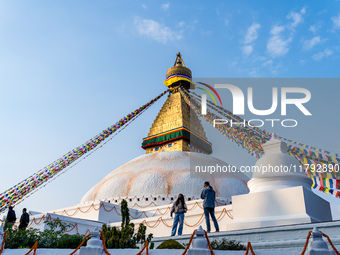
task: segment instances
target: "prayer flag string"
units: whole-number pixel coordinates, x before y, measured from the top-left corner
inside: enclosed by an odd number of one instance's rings
[[[0,194],[0,213],[2,213],[8,206],[17,204],[24,199],[32,194],[39,188],[43,187],[54,178],[63,173],[63,170],[82,157],[92,151],[100,144],[109,138],[112,134],[120,132],[120,130],[124,129],[127,125],[168,92],[168,89],[147,103],[138,108],[101,132],[100,133],[83,144],[70,151],[61,157],[45,167],[9,189]]]

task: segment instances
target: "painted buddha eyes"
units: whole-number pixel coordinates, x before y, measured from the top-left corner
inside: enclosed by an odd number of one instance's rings
[[[177,143],[168,143],[170,144],[166,144],[162,146],[157,147],[152,149],[152,151],[158,151],[164,147],[169,148],[175,145]]]

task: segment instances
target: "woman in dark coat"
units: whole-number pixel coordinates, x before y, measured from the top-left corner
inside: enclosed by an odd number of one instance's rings
[[[175,203],[174,203],[170,213],[171,218],[174,212],[175,214],[172,231],[171,236],[177,235],[176,234],[176,233],[178,222],[179,224],[178,231],[178,235],[182,235],[183,226],[184,218],[184,213],[188,212],[187,211],[187,206],[186,206],[183,194],[179,194],[178,198]]]

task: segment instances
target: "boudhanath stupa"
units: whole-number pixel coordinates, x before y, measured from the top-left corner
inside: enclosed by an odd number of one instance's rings
[[[311,190],[312,181],[303,172],[290,172],[280,173],[267,171],[254,173],[251,179],[240,172],[227,172],[222,179],[213,175],[191,176],[192,164],[228,166],[226,162],[211,156],[213,145],[209,142],[200,120],[185,100],[179,89],[181,87],[190,90],[196,87],[190,82],[192,74],[190,69],[186,67],[180,53],[176,57],[175,64],[166,73],[166,77],[185,77],[166,84],[169,90],[167,98],[142,143],[146,153],[124,164],[111,172],[85,194],[75,206],[42,213],[38,212],[31,212],[31,227],[43,229],[45,219],[58,218],[75,226],[69,232],[83,234],[103,225],[121,226],[120,203],[124,198],[128,203],[132,222],[137,226],[141,223],[147,225],[147,233],[153,233],[156,246],[170,237],[173,220],[170,216],[170,208],[180,193],[184,194],[188,208],[182,236],[173,237],[181,243],[188,242],[192,232],[200,226],[206,228],[200,195],[205,181],[209,181],[216,191],[216,203],[215,214],[220,227],[220,233],[210,233],[209,238],[225,238],[244,242],[251,241],[253,246],[258,249],[292,249],[303,246],[308,231],[315,227],[328,233],[336,246],[340,246],[340,223],[332,220],[330,204]],[[272,134],[272,138],[263,145],[264,155],[257,161],[256,165],[301,165],[299,161],[287,153],[287,146]]]

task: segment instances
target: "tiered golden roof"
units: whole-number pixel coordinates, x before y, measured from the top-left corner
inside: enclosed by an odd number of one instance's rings
[[[211,154],[211,143],[210,145],[210,149],[204,148],[198,144],[193,142],[197,140],[200,144],[203,141],[208,144],[206,135],[202,125],[196,114],[191,109],[189,105],[184,100],[178,89],[180,85],[187,89],[190,89],[190,83],[186,81],[179,81],[172,84],[170,88],[170,93],[153,123],[148,134],[148,137],[143,139],[143,148],[146,149],[146,154],[165,151],[189,151],[202,152],[207,154]],[[184,74],[192,78],[191,70],[185,66],[184,62],[180,53],[178,53],[176,58],[175,65],[169,69],[166,74],[166,77],[176,74]],[[154,142],[150,142],[152,138]]]

